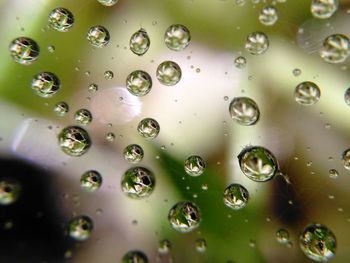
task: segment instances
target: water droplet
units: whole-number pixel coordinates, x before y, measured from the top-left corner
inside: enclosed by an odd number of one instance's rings
[[[205,252],[207,248],[207,244],[206,240],[202,238],[198,238],[195,242],[195,247],[197,252],[202,253],[204,253]]]
[[[136,32],[131,36],[129,44],[130,50],[135,54],[141,56],[145,54],[148,50],[150,46],[150,39],[145,29],[142,28]]]
[[[114,141],[115,139],[115,134],[111,132],[110,132],[106,134],[106,140],[110,142]]]
[[[17,180],[10,178],[6,179],[2,179],[0,182],[0,205],[8,205],[12,204],[16,201],[17,201],[20,195],[21,190],[21,186],[19,182]]]
[[[192,155],[187,158],[184,163],[184,168],[187,174],[194,177],[199,176],[204,172],[206,166],[204,161],[201,157],[196,155]]]
[[[325,262],[331,259],[335,256],[336,244],[336,237],[330,229],[324,225],[320,224],[311,224],[306,226],[300,236],[299,241],[300,247],[306,256],[311,259],[318,262]]]
[[[133,250],[134,251],[130,251],[125,254],[122,259],[122,263],[148,263],[148,259],[146,255],[142,252],[141,251]]]
[[[294,97],[296,102],[302,105],[308,106],[313,105],[319,101],[321,94],[321,92],[318,86],[314,83],[309,81],[305,81],[297,85],[296,89],[295,90]]]
[[[108,70],[104,72],[104,76],[106,80],[110,80],[114,77],[114,73],[112,71]]]
[[[189,45],[191,40],[191,36],[189,31],[185,26],[178,24],[174,24],[167,28],[167,29],[164,36],[165,43],[168,48],[175,51],[179,51],[183,50]]]
[[[327,62],[330,63],[341,63],[343,62],[349,57],[350,53],[350,42],[348,37],[342,34],[334,34],[329,36],[324,40],[324,41],[322,46],[319,52],[321,57]]]
[[[84,241],[88,239],[91,235],[93,228],[93,223],[92,219],[87,216],[83,215],[79,215],[81,216],[74,217],[69,223],[69,236],[74,239],[80,241]]]
[[[51,53],[55,52],[56,49],[54,45],[49,45],[47,48],[50,53]]]
[[[75,112],[74,118],[77,123],[82,125],[86,125],[90,123],[91,123],[92,119],[93,119],[92,115],[90,111],[86,109],[80,109]]]
[[[235,66],[240,69],[242,69],[246,67],[246,58],[242,56],[240,56],[236,58],[234,62]]]
[[[49,26],[54,29],[60,32],[66,32],[73,26],[74,22],[74,18],[72,13],[68,10],[64,8],[58,7],[60,8],[56,8],[50,12],[48,19]]]
[[[144,156],[144,152],[141,146],[140,146],[136,144],[131,144],[124,148],[123,152],[124,158],[127,162],[135,164],[135,163],[139,163],[143,158]]]
[[[68,113],[69,109],[69,107],[67,103],[65,102],[60,102],[56,103],[53,109],[53,110],[56,114],[60,116],[64,116]]]
[[[269,40],[266,34],[262,32],[252,32],[254,33],[250,33],[247,37],[245,45],[245,49],[251,54],[254,55],[258,55],[262,54],[266,52],[269,46]]]
[[[263,25],[267,26],[271,26],[275,24],[278,19],[278,13],[276,8],[272,6],[265,6],[261,11],[259,15],[259,20]]]
[[[301,75],[302,71],[300,69],[296,68],[293,70],[293,75],[296,77]]]
[[[338,7],[338,0],[312,0],[311,7],[311,11],[312,15],[316,18],[322,19],[326,19],[332,16],[336,11]]]
[[[145,168],[141,167],[134,167],[127,170],[124,174],[121,183],[122,191],[128,196],[134,199],[139,199],[148,197],[153,191],[155,187],[155,179],[153,173],[149,170]]]
[[[90,28],[87,34],[87,39],[92,46],[97,48],[101,48],[105,46],[109,43],[110,39],[110,35],[108,30],[104,27],[100,25],[96,26],[94,26]]]
[[[147,72],[140,70],[136,70],[129,74],[126,80],[126,86],[128,91],[132,94],[139,97],[144,96],[149,93],[152,87],[152,80],[150,76]]]
[[[42,97],[47,98],[51,97],[57,93],[60,88],[60,81],[56,75],[50,72],[41,72],[39,73],[33,77],[31,84],[31,88],[38,96]]]
[[[206,184],[202,184],[201,188],[203,189],[201,190],[207,191],[208,189],[208,185]]]
[[[143,137],[147,139],[153,139],[157,137],[160,131],[160,127],[157,121],[151,118],[145,118],[139,122],[137,129],[139,134]]]
[[[260,117],[260,111],[258,106],[255,101],[247,97],[235,97],[231,102],[229,106],[229,112],[231,116],[231,118],[241,125],[248,126],[253,125],[257,123]]]
[[[98,91],[98,85],[93,83],[94,84],[90,84],[88,87],[88,91],[92,93],[94,93]]]
[[[337,170],[335,169],[330,169],[329,172],[329,177],[333,179],[334,179],[338,178],[339,174]]]
[[[285,229],[280,229],[276,231],[276,239],[279,243],[284,244],[286,244],[290,242],[289,239],[290,239],[289,232]]]
[[[93,192],[100,188],[102,184],[102,177],[100,173],[94,170],[90,170],[81,175],[80,184],[82,188],[89,192]]]
[[[61,131],[58,136],[59,144],[60,148],[61,146],[62,151],[71,156],[80,156],[87,152],[91,145],[91,141],[88,132],[83,129],[77,126],[68,126]]]
[[[40,49],[37,43],[33,40],[29,38],[25,37],[18,37],[11,42],[9,46],[9,51],[14,61],[20,64],[25,65],[29,65],[36,61],[39,55],[40,51]]]
[[[345,169],[350,170],[350,148],[348,149],[347,149],[343,152],[342,157],[342,162]]]
[[[241,151],[238,157],[240,167],[243,173],[250,179],[257,182],[264,182],[272,179],[279,169],[278,163],[274,155],[270,151],[265,148],[258,146],[254,146],[250,147],[247,147]]]
[[[170,86],[177,84],[180,80],[182,75],[181,67],[180,69],[179,65],[172,61],[165,61],[158,66],[156,73],[157,78],[161,83],[165,85]]]
[[[200,211],[198,207],[193,203],[188,201],[181,201],[183,202],[179,202],[173,206],[170,210],[168,215],[168,219],[172,227],[176,230],[183,233],[187,233],[192,231],[198,227],[200,223],[201,219]]]
[[[171,248],[171,243],[168,239],[164,239],[159,242],[158,251],[159,253],[165,255],[163,254],[168,254],[170,252]]]
[[[241,185],[239,184],[230,184],[225,190],[223,194],[223,200],[226,206],[234,210],[239,210],[245,207],[247,204],[249,197],[249,193],[247,189]]]

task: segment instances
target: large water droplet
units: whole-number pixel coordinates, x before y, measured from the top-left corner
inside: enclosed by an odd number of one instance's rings
[[[55,9],[50,12],[48,20],[50,27],[60,32],[66,32],[73,26],[74,22],[74,18],[72,13],[68,10],[60,7]]]
[[[7,178],[0,180],[0,205],[8,205],[12,204],[16,201],[17,201],[20,195],[21,190],[21,186],[19,182],[16,180],[11,178],[5,179]]]
[[[92,119],[93,119],[92,115],[90,111],[86,109],[80,109],[75,112],[74,118],[77,123],[82,125],[86,125],[90,123],[91,123]]]
[[[185,49],[189,44],[191,40],[191,36],[189,30],[184,26],[179,24],[175,24],[168,27],[165,33],[164,37],[166,46],[170,49],[176,51],[180,51]]]
[[[152,87],[152,80],[150,76],[147,72],[140,70],[136,70],[129,74],[126,80],[126,86],[128,91],[132,94],[139,97],[144,96],[149,93]]]
[[[83,241],[88,239],[91,235],[93,228],[93,223],[92,219],[87,216],[83,215],[79,215],[81,216],[74,217],[69,223],[69,236],[74,239],[79,241]]]
[[[170,210],[168,215],[168,219],[172,227],[176,230],[183,233],[191,232],[192,231],[198,227],[201,221],[201,217],[199,208],[193,203],[189,201],[183,201],[174,205]]]
[[[309,81],[305,81],[297,85],[297,86],[295,90],[294,97],[296,102],[302,105],[309,106],[314,104],[318,102],[320,98],[321,94],[321,92],[318,86],[314,83]]]
[[[124,174],[121,183],[122,191],[128,196],[134,199],[139,199],[148,197],[153,191],[155,187],[155,179],[153,173],[149,170],[145,168],[141,167],[134,167],[127,170]]]
[[[141,251],[133,250],[134,251],[130,251],[125,254],[122,259],[122,263],[148,263],[148,259],[146,255]]]
[[[247,97],[235,97],[231,102],[229,106],[229,112],[231,116],[231,118],[241,125],[248,126],[253,125],[257,123],[260,117],[260,111],[258,105],[251,99]]]
[[[127,146],[126,146],[123,151],[124,158],[127,162],[132,163],[134,164],[139,162],[143,159],[144,155],[144,151],[143,151],[142,147],[136,144],[131,144]]]
[[[271,6],[265,6],[261,11],[259,15],[259,20],[263,25],[270,26],[274,25],[278,19],[278,15],[277,10],[275,7]]]
[[[129,43],[130,50],[135,54],[140,56],[146,53],[148,50],[150,46],[150,39],[145,29],[141,29],[134,33],[131,37]]]
[[[151,118],[145,118],[139,122],[137,129],[139,134],[143,137],[147,139],[153,139],[157,137],[160,131],[160,127],[157,121]]]
[[[350,54],[350,42],[348,37],[342,34],[334,34],[329,36],[324,40],[324,41],[322,46],[319,52],[321,57],[327,62],[330,63],[341,63],[345,61],[348,57]]]
[[[80,181],[80,184],[82,188],[89,192],[93,192],[100,188],[102,184],[102,177],[100,173],[94,170],[90,170],[82,174]]]
[[[62,151],[71,156],[80,156],[87,152],[91,145],[91,141],[88,132],[83,129],[77,126],[68,126],[61,131],[58,136],[59,144],[60,148],[61,146]]]
[[[235,210],[239,210],[246,206],[249,198],[249,193],[247,189],[241,185],[239,184],[230,184],[225,190],[223,194],[223,199],[226,206],[230,208]]]
[[[53,95],[57,93],[60,88],[60,82],[57,76],[54,74],[50,72],[41,72],[36,75],[33,78],[31,83],[31,87],[34,92],[39,96],[47,98],[52,97]]]
[[[245,45],[245,49],[251,54],[254,55],[258,55],[262,54],[266,52],[269,46],[269,40],[266,34],[262,32],[252,32],[254,33],[250,33],[247,37]]]
[[[312,15],[316,18],[322,19],[326,19],[332,16],[336,11],[338,7],[338,0],[312,0],[311,6],[310,8]]]
[[[36,61],[39,55],[40,50],[38,44],[33,40],[29,38],[25,37],[18,37],[11,42],[9,46],[9,51],[14,61],[20,64],[27,65],[29,65]]]
[[[178,64],[172,61],[165,61],[158,66],[156,73],[157,78],[161,83],[165,85],[170,86],[177,84],[180,80],[182,75],[182,73],[181,69]]]
[[[94,26],[90,28],[87,34],[87,39],[92,46],[99,48],[101,48],[105,46],[109,43],[110,39],[110,35],[108,30],[104,27],[100,25],[96,26]]]
[[[204,172],[206,166],[204,161],[201,157],[196,155],[192,155],[187,158],[184,163],[184,168],[187,174],[194,177],[199,176]]]

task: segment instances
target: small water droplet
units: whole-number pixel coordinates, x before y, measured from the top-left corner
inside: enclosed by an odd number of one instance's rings
[[[125,194],[131,198],[135,199],[139,199],[148,197],[153,191],[155,187],[155,179],[153,173],[149,170],[145,168],[141,167],[134,167],[127,170],[124,174],[121,183],[122,190]]]

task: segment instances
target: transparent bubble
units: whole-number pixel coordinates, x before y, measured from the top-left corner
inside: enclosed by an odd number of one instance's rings
[[[80,109],[75,112],[74,118],[77,123],[82,125],[86,125],[90,123],[91,123],[92,119],[93,119],[92,115],[90,111],[86,109]]]
[[[80,215],[70,220],[69,225],[69,236],[74,239],[80,241],[84,241],[88,239],[91,235],[93,228],[93,223],[92,219],[87,216],[83,215]]]
[[[141,146],[140,146],[136,144],[131,144],[127,146],[126,146],[123,151],[124,158],[127,162],[135,164],[135,163],[139,163],[143,158],[144,156],[144,152]]]
[[[145,29],[141,28],[141,29],[134,33],[131,37],[129,43],[130,50],[135,54],[141,56],[145,54],[148,50],[150,46],[150,39]]]
[[[156,73],[157,78],[161,83],[165,85],[170,86],[177,84],[180,80],[182,75],[181,67],[180,69],[179,65],[172,61],[165,61],[158,66]]]
[[[12,204],[17,201],[20,195],[21,190],[21,186],[19,182],[17,180],[10,178],[6,178],[8,179],[2,179],[0,182],[0,205],[8,205]]]
[[[349,38],[346,36],[342,34],[335,34],[328,36],[324,41],[322,46],[319,52],[321,57],[327,62],[330,63],[341,63],[345,61],[348,57],[350,53],[350,45]]]
[[[125,254],[122,259],[122,263],[148,263],[148,259],[146,255],[141,251],[133,250],[134,251],[130,251]]]
[[[314,83],[309,81],[305,81],[297,85],[297,86],[295,90],[294,97],[296,102],[302,105],[309,106],[313,105],[319,101],[321,94],[321,92],[318,86]]]
[[[36,61],[39,55],[40,51],[40,49],[37,43],[33,40],[29,38],[25,37],[18,37],[11,42],[9,46],[9,51],[14,61],[20,64],[25,65],[29,65]]]
[[[278,13],[276,8],[272,6],[265,6],[261,11],[259,15],[259,20],[263,25],[270,26],[274,25],[277,22],[278,18]]]
[[[191,40],[191,36],[189,31],[185,26],[178,24],[174,24],[167,28],[167,29],[164,36],[165,43],[168,48],[175,51],[179,51],[183,50],[189,45]]]
[[[204,253],[205,252],[207,248],[207,244],[206,240],[202,238],[198,238],[195,242],[195,247],[197,252],[202,253]]]
[[[164,239],[159,242],[158,251],[161,254],[168,254],[170,252],[171,248],[171,243],[168,239]]]
[[[258,146],[253,146],[251,147],[247,147],[241,151],[238,157],[239,162],[241,170],[248,178],[254,181],[259,182],[264,182],[272,179],[279,170],[278,162],[275,157],[270,151],[265,148]]]
[[[68,126],[61,131],[58,136],[59,144],[60,148],[61,146],[62,151],[71,156],[80,156],[87,152],[91,145],[91,141],[88,132],[83,129],[77,126]]]
[[[255,101],[247,97],[235,97],[231,102],[229,106],[229,111],[231,118],[241,125],[248,126],[253,125],[257,123],[260,117],[260,111],[258,106]]]
[[[112,71],[108,70],[104,72],[104,75],[105,79],[109,80],[113,79],[114,75],[114,73]]]
[[[330,229],[324,225],[320,224],[311,224],[306,226],[300,236],[299,240],[299,244],[301,249],[308,258],[318,262],[325,262],[331,260],[335,256],[336,246],[336,237]]]
[[[50,12],[48,20],[50,27],[60,32],[66,32],[73,26],[74,22],[74,18],[72,13],[68,10],[64,8],[58,7],[60,8],[56,8]]]
[[[98,85],[93,83],[88,86],[88,91],[92,93],[94,93],[98,91]]]
[[[56,75],[50,72],[41,72],[39,73],[33,77],[31,84],[31,88],[35,93],[36,94],[41,97],[47,98],[51,97],[57,93],[60,88],[60,81]]]
[[[82,188],[89,192],[93,192],[100,188],[102,184],[102,177],[100,173],[94,170],[90,170],[82,174],[81,178],[80,179],[80,184]]]
[[[290,237],[289,232],[285,229],[280,229],[276,231],[276,239],[279,243],[284,244],[286,244],[290,242]]]
[[[132,94],[139,97],[144,96],[149,93],[152,87],[152,80],[150,76],[147,72],[140,70],[136,70],[129,74],[126,80],[126,86],[128,91]]]
[[[199,176],[204,172],[206,166],[204,161],[201,157],[196,155],[192,155],[187,158],[184,163],[184,168],[187,174],[194,177]]]
[[[147,139],[153,139],[157,137],[160,131],[160,127],[157,121],[151,118],[145,118],[139,122],[137,129],[139,134],[143,137]]]
[[[225,190],[223,194],[223,200],[226,206],[234,210],[239,210],[246,206],[248,202],[249,198],[249,193],[247,189],[241,185],[239,184],[230,184]]]
[[[192,231],[195,229],[200,225],[201,219],[200,211],[198,207],[193,203],[189,201],[181,201],[183,202],[179,202],[173,206],[170,210],[168,215],[168,219],[172,227],[176,230],[183,233],[187,233]]]
[[[266,52],[269,46],[269,40],[266,34],[262,32],[252,32],[254,33],[250,33],[247,37],[245,45],[245,49],[251,54],[254,55],[258,55],[262,54]]]
[[[339,172],[335,169],[330,169],[329,172],[329,177],[333,179],[334,179],[338,178],[339,174]]]
[[[311,7],[310,9],[312,14],[315,18],[324,19],[326,19],[330,17],[335,13],[338,8],[338,0],[312,0]]]
[[[121,183],[122,191],[128,196],[134,199],[139,199],[148,197],[153,191],[155,187],[155,178],[152,172],[146,168],[140,167],[134,167],[127,170],[124,174]]]
[[[348,149],[347,149],[343,152],[342,157],[342,161],[344,168],[350,171],[350,148]]]
[[[238,56],[240,57],[237,57],[234,61],[235,66],[240,69],[242,69],[246,67],[246,58],[242,56]]]
[[[101,48],[105,46],[109,43],[110,39],[110,35],[108,30],[104,27],[100,25],[96,26],[94,26],[90,28],[87,34],[87,39],[92,46],[94,47]]]

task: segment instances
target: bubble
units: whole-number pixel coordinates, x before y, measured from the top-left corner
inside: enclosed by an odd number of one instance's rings
[[[248,126],[256,124],[260,118],[260,111],[258,106],[255,101],[247,97],[235,97],[231,102],[229,106],[229,112],[231,116],[231,118],[241,125]]]
[[[31,88],[35,93],[36,94],[41,97],[47,98],[51,97],[57,93],[60,88],[60,81],[56,75],[50,72],[41,72],[39,73],[33,77],[31,84]]]
[[[93,223],[92,219],[87,216],[83,215],[80,215],[70,220],[69,225],[69,236],[74,239],[78,241],[84,241],[88,239],[91,235],[93,228]]]
[[[21,186],[19,182],[17,180],[10,178],[6,178],[8,179],[2,179],[0,182],[0,205],[8,205],[12,204],[17,201],[20,195],[21,190]]]
[[[332,16],[336,11],[338,7],[338,0],[312,0],[311,7],[311,11],[312,15],[316,18],[322,19],[326,19]]]
[[[88,91],[92,93],[94,93],[98,91],[98,85],[93,83],[88,86]]]
[[[272,6],[265,6],[261,11],[259,15],[259,20],[263,25],[267,26],[271,26],[275,24],[277,22],[278,18],[278,13],[276,8]]]
[[[322,46],[319,52],[321,57],[327,62],[330,63],[341,63],[345,61],[348,57],[350,53],[350,45],[349,38],[346,36],[342,34],[335,34],[328,36],[324,41]]]
[[[290,242],[290,238],[289,233],[286,229],[280,229],[276,231],[276,239],[279,243],[284,244],[286,244]]]
[[[259,182],[264,182],[272,179],[279,170],[279,166],[277,161],[274,155],[267,149],[260,146],[250,146],[252,147],[247,147],[241,151],[238,157],[239,162],[241,170],[248,178],[254,181]]]
[[[199,176],[204,172],[206,166],[204,161],[200,156],[196,155],[192,155],[187,158],[184,163],[184,168],[187,174],[194,177]]]
[[[53,110],[57,115],[62,117],[66,115],[68,113],[69,109],[69,105],[65,102],[59,102],[57,103],[56,103],[53,109]]]
[[[333,179],[334,179],[338,178],[339,174],[339,172],[335,169],[330,169],[329,172],[329,177]]]
[[[82,125],[86,125],[90,123],[91,123],[92,119],[93,119],[92,115],[90,111],[86,109],[80,109],[75,112],[74,118],[77,123]]]
[[[96,26],[94,26],[90,28],[87,34],[87,39],[92,46],[97,48],[101,48],[105,46],[109,43],[110,39],[110,35],[108,30],[104,27],[100,25]]]
[[[245,45],[245,49],[251,54],[254,55],[258,55],[262,54],[266,52],[269,46],[269,40],[266,34],[262,32],[252,32],[254,33],[250,33],[247,37]]]
[[[74,18],[72,13],[68,10],[64,8],[58,7],[60,8],[56,8],[50,12],[48,20],[50,27],[60,32],[66,32],[73,26],[74,22]]]
[[[106,140],[110,142],[114,141],[115,139],[115,134],[111,132],[110,132],[106,134]]]
[[[60,148],[61,146],[62,151],[71,156],[80,156],[87,152],[91,145],[91,141],[88,132],[83,129],[77,126],[68,126],[61,131],[58,136],[59,144]]]
[[[131,37],[129,43],[130,50],[135,54],[141,56],[145,54],[148,50],[150,46],[150,39],[145,29],[141,28],[141,29],[134,33]]]
[[[94,170],[90,170],[82,174],[80,181],[80,184],[82,188],[89,192],[93,192],[100,188],[102,184],[102,177],[100,173]]]
[[[140,146],[136,144],[131,144],[127,146],[126,146],[123,151],[124,158],[127,162],[135,164],[135,163],[139,163],[143,158],[144,156],[144,152],[141,146]]]
[[[36,61],[39,55],[40,51],[40,49],[37,43],[33,40],[29,38],[25,37],[18,37],[11,42],[9,46],[9,51],[14,61],[20,64],[25,65],[29,65]]]
[[[241,185],[239,184],[230,184],[225,190],[223,194],[223,200],[226,206],[234,210],[239,210],[245,207],[247,204],[249,197],[249,193],[247,189]]]
[[[246,58],[242,56],[238,56],[240,57],[237,57],[234,61],[235,66],[240,69],[242,69],[246,67]]]
[[[309,106],[313,105],[319,101],[321,94],[321,92],[318,86],[314,83],[309,81],[305,81],[297,85],[297,86],[295,90],[294,97],[296,102],[302,105]]]
[[[153,139],[157,137],[160,131],[160,127],[157,121],[151,118],[145,118],[139,122],[137,129],[139,134],[143,137],[147,139]]]
[[[152,80],[150,76],[147,72],[140,70],[136,70],[129,74],[126,80],[126,86],[128,91],[132,94],[139,97],[144,96],[149,93],[152,87]]]
[[[139,199],[148,197],[153,191],[155,187],[155,179],[153,173],[149,170],[145,168],[141,167],[134,167],[127,170],[124,174],[121,183],[122,191],[128,196],[134,199]]]
[[[300,69],[296,68],[293,70],[293,75],[296,77],[300,75],[301,75],[302,71]]]
[[[112,71],[108,70],[104,72],[104,76],[106,80],[110,80],[113,79],[114,75],[114,73]]]
[[[168,215],[168,219],[172,227],[176,230],[183,233],[187,233],[192,231],[198,227],[201,221],[201,217],[199,208],[193,203],[189,201],[181,201],[183,202],[179,202],[173,206],[170,210]]]
[[[122,261],[122,263],[148,263],[148,259],[147,256],[141,251],[133,250],[128,252],[123,256]]]
[[[195,247],[197,252],[202,253],[204,253],[205,252],[207,248],[207,244],[206,240],[202,238],[198,238],[195,242]]]
[[[159,242],[158,251],[159,253],[165,255],[163,254],[168,254],[170,252],[171,248],[171,243],[168,239],[164,239]]]
[[[177,84],[180,80],[182,75],[181,69],[178,64],[172,61],[165,61],[158,66],[156,73],[157,78],[161,83],[165,85],[170,86]]]
[[[320,224],[311,224],[306,226],[300,236],[299,240],[299,244],[301,249],[308,258],[318,262],[325,262],[331,260],[335,256],[336,244],[336,237],[330,229],[324,225]]]
[[[167,29],[164,36],[165,43],[168,48],[174,51],[181,51],[185,49],[190,43],[191,39],[191,36],[189,31],[185,26],[178,24],[174,24],[167,28]]]

